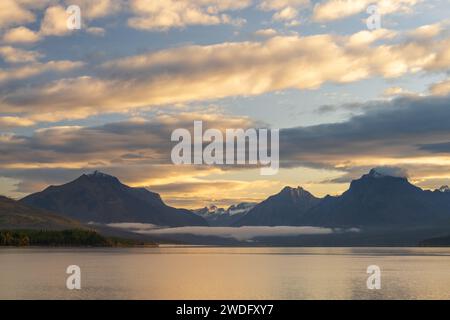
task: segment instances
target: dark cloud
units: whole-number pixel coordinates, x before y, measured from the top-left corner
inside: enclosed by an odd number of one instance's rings
[[[283,163],[288,166],[311,163],[327,165],[350,160],[354,157],[382,157],[403,158],[424,155],[434,150],[427,149],[423,146],[438,141],[447,141],[450,136],[450,97],[430,97],[418,98],[404,97],[389,101],[381,101],[368,104],[367,112],[340,123],[324,124],[308,127],[301,127],[282,130],[280,134],[280,157]]]
[[[170,154],[175,142],[171,142],[171,133],[178,128],[185,128],[192,132],[193,120],[203,120],[205,128],[244,128],[261,125],[246,118],[228,117],[224,115],[218,115],[213,117],[202,114],[181,114],[176,116],[166,116],[156,117],[150,120],[128,121],[107,124],[95,127],[56,127],[38,130],[32,136],[5,136],[4,140],[0,140],[0,164],[23,163],[42,163],[83,162],[107,166],[109,163],[122,164],[171,164]]]
[[[443,142],[445,143],[426,144],[418,145],[419,149],[430,152],[435,153],[450,153],[450,142]]]

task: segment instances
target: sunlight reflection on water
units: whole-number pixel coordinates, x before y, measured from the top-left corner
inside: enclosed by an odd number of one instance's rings
[[[157,248],[105,249],[48,249],[44,248],[0,249],[0,298],[5,299],[292,299],[450,299],[450,248],[226,248],[204,247],[163,247]],[[65,286],[67,265],[78,264],[82,271],[82,291],[68,291]],[[382,289],[374,291],[366,289],[366,267],[373,264],[380,266],[382,271]]]

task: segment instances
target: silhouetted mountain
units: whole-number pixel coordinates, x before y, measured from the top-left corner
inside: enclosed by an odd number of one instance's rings
[[[435,190],[436,192],[449,193],[450,193],[450,189],[449,186],[445,185],[446,186],[441,186],[439,189]]]
[[[413,185],[405,177],[394,177],[381,174],[372,169],[369,174],[364,175],[360,179],[352,181],[349,190],[337,197],[328,196],[321,201],[319,205],[313,208],[305,215],[296,221],[296,225],[307,225],[340,227],[357,226],[378,226],[382,227],[403,226],[419,226],[438,225],[442,223],[450,223],[450,193],[425,191]]]
[[[144,188],[133,188],[123,184],[115,177],[97,171],[88,175],[83,175],[71,182],[60,186],[51,186],[43,191],[25,197],[21,202],[34,207],[50,210],[84,222],[110,223],[115,222],[134,222],[149,223],[157,225],[172,226],[207,225],[206,221],[188,210],[176,209],[166,205],[158,194],[151,192]]]
[[[33,229],[56,230],[81,228],[81,224],[78,222],[41,209],[34,208],[6,197],[0,196],[0,229],[4,230],[19,229]]]
[[[230,226],[233,224],[245,215],[253,208],[258,204],[255,203],[246,202],[230,206],[228,209],[220,208],[214,205],[200,209],[194,210],[192,211],[205,219],[210,226]]]
[[[256,206],[234,224],[234,226],[287,226],[291,225],[305,214],[320,202],[320,199],[315,197],[310,193],[302,188],[298,187],[298,188],[285,187],[280,193],[270,197]]]

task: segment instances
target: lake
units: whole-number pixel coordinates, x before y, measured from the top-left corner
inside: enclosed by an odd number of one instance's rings
[[[206,247],[162,247],[156,248],[61,249],[57,248],[0,248],[0,299],[6,299],[450,299],[450,248],[228,248]],[[66,268],[70,265],[78,265],[81,269],[81,290],[67,290],[66,285]],[[370,275],[366,273],[368,265],[378,265],[381,269],[381,290],[367,290],[366,280]]]

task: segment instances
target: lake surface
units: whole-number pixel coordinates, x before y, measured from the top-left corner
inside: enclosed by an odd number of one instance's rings
[[[0,299],[6,299],[450,299],[450,248],[225,248],[203,247],[164,247],[160,248],[92,249],[0,248]],[[66,287],[66,268],[70,265],[78,265],[81,269],[81,290],[70,291]],[[369,265],[378,265],[381,269],[381,290],[368,290],[366,283],[368,275],[366,271]]]

